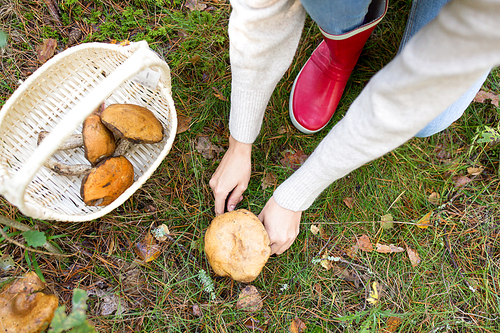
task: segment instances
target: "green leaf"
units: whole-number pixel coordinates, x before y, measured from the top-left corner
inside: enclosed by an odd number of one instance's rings
[[[4,47],[7,43],[7,35],[4,31],[0,30],[0,48]]]
[[[43,246],[44,245],[46,241],[46,237],[44,232],[42,232],[34,230],[29,230],[31,231],[27,231],[23,232],[23,235],[28,245],[28,246],[33,247]]]
[[[87,322],[85,312],[87,308],[86,302],[88,297],[86,291],[79,289],[74,289],[72,301],[72,311],[68,317],[65,313],[65,306],[60,306],[56,311],[50,327],[49,333],[59,333],[71,329],[71,333],[92,333],[96,332],[92,325]]]

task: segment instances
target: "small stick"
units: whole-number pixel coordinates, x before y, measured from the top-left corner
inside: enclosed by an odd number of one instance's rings
[[[467,286],[473,293],[477,291],[476,290],[468,281],[464,276],[462,273],[462,269],[458,266],[454,259],[454,255],[452,251],[451,247],[449,243],[448,235],[446,234],[442,237],[444,237],[445,245],[449,253],[451,261],[454,267],[460,274],[460,275]]]
[[[0,233],[4,238],[4,239],[13,244],[27,251],[33,252],[41,254],[56,256],[65,257],[70,257],[76,255],[76,253],[74,254],[67,254],[69,255],[63,254],[50,252],[38,250],[28,247],[24,245],[9,237],[1,227],[0,229]]]

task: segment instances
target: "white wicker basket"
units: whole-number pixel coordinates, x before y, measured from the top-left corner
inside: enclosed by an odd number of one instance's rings
[[[66,221],[87,221],[103,216],[121,205],[149,178],[169,152],[176,134],[177,120],[171,93],[170,70],[167,64],[150,49],[146,42],[137,42],[127,46],[99,43],[89,43],[70,48],[52,58],[35,72],[13,93],[0,112],[0,192],[9,202],[18,207],[23,214],[39,219]],[[132,186],[110,205],[101,207],[86,206],[80,196],[81,177],[58,175],[42,165],[53,154],[65,164],[88,164],[81,149],[56,151],[59,146],[70,134],[81,133],[81,124],[104,100],[106,104],[127,103],[141,105],[152,111],[163,124],[165,131],[164,141],[156,144],[133,145],[125,155],[134,166],[135,180]],[[159,81],[150,86],[135,79],[146,71],[160,73]],[[37,148],[37,139],[39,131],[51,131],[50,135]]]

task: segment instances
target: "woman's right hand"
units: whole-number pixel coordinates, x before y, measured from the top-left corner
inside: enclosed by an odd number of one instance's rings
[[[243,198],[243,193],[246,189],[250,180],[251,170],[251,154],[252,144],[242,143],[229,136],[229,147],[212,177],[209,182],[209,184],[214,194],[215,202],[215,214],[219,215],[224,213],[224,206],[229,193],[232,191],[227,201],[227,210],[232,211],[235,207]]]

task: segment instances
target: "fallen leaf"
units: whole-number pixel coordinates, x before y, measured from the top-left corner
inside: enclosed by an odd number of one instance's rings
[[[203,135],[200,136],[199,135],[197,141],[195,149],[205,158],[208,159],[213,159],[216,155],[217,154],[222,153],[224,150],[220,147],[216,145],[211,142],[209,136]]]
[[[270,187],[272,187],[276,184],[276,180],[277,178],[275,174],[271,172],[266,172],[266,173],[262,182],[262,189],[264,190]]]
[[[429,202],[434,205],[439,205],[440,203],[440,196],[437,192],[433,192],[429,195],[428,200]]]
[[[353,208],[354,200],[352,197],[347,197],[343,199],[344,204],[350,209],[352,209]]]
[[[355,271],[342,266],[336,263],[331,263],[331,265],[332,273],[336,276],[346,281],[352,282],[354,283],[356,288],[360,287],[359,286],[360,277],[358,275]]]
[[[44,39],[42,45],[38,47],[37,52],[38,58],[40,63],[44,63],[54,55],[56,47],[57,47],[57,42],[55,39],[49,38],[51,39]]]
[[[310,230],[314,235],[317,235],[320,231],[320,229],[315,225],[311,225]]]
[[[400,325],[402,321],[399,317],[389,317],[386,322],[386,325],[383,331],[381,332],[388,333],[394,333]]]
[[[291,322],[290,328],[290,332],[293,333],[300,333],[305,332],[306,326],[306,324],[297,317]]]
[[[44,0],[44,2],[46,5],[53,19],[60,25],[62,24],[61,21],[59,12],[58,7],[57,1],[53,0]]]
[[[170,232],[168,228],[169,227],[164,224],[161,224],[159,227],[155,228],[152,232],[156,240],[161,241],[165,241],[169,238],[165,235],[170,235]]]
[[[182,116],[183,115],[178,115],[177,120],[178,118],[178,125],[177,129],[176,134],[179,134],[185,132],[190,129],[192,117]]]
[[[123,40],[118,44],[121,46],[126,46],[130,45],[130,41],[128,40]]]
[[[200,55],[195,55],[193,56],[189,59],[189,62],[194,65],[201,59]]]
[[[244,322],[244,326],[247,328],[252,330],[252,332],[256,332],[254,331],[261,332],[266,332],[265,325],[259,325],[260,321],[255,318],[251,317]]]
[[[152,235],[148,233],[141,242],[137,243],[134,249],[135,252],[140,259],[145,262],[149,262],[157,258],[161,253],[161,246],[157,245]]]
[[[320,265],[328,271],[332,266],[332,262],[326,258],[328,258],[328,253],[326,252],[322,255]]]
[[[391,244],[387,245],[378,243],[376,243],[376,252],[383,253],[396,253],[403,252],[404,250],[403,248],[395,246],[396,245]]]
[[[369,297],[367,298],[367,302],[372,305],[376,305],[379,302],[381,294],[381,287],[376,281],[374,282],[373,282],[369,291]]]
[[[406,246],[407,253],[411,263],[413,267],[416,267],[421,261],[421,259],[417,251],[412,249],[408,246]]]
[[[292,153],[288,151],[284,153],[284,156],[280,161],[283,166],[292,168],[293,170],[297,170],[306,160],[309,156],[303,153],[305,152],[299,150],[294,153],[292,155]]]
[[[240,293],[236,306],[237,309],[242,310],[249,312],[255,312],[260,310],[263,306],[263,302],[259,292],[255,286],[251,285],[247,285]]]
[[[112,292],[111,290],[107,291],[97,288],[87,290],[87,295],[93,295],[97,296],[100,300],[99,311],[99,315],[103,316],[107,316],[112,314],[119,315],[124,313],[129,310],[128,304],[126,300]]]
[[[356,244],[346,249],[345,251],[347,255],[348,256],[353,259],[356,259],[358,250],[359,250],[359,246]]]
[[[499,97],[498,95],[492,92],[488,92],[481,90],[476,94],[476,95],[473,101],[475,102],[484,103],[488,100],[490,100],[490,103],[497,107],[499,107],[499,101],[500,103]]]
[[[473,176],[476,176],[481,174],[482,173],[484,169],[479,167],[479,168],[478,168],[471,167],[467,168],[468,175],[469,174]]]
[[[394,224],[393,221],[393,217],[391,214],[387,214],[382,216],[381,216],[380,220],[381,226],[384,230],[387,230],[392,228]]]
[[[79,42],[82,36],[82,32],[80,28],[78,26],[74,26],[71,30],[68,36],[68,39],[67,46],[71,46]]]
[[[433,211],[430,211],[425,215],[418,221],[417,221],[416,225],[418,228],[425,229],[432,225],[431,224],[430,219],[433,213]]]
[[[366,234],[363,234],[362,236],[357,239],[357,244],[360,250],[364,251],[369,252],[373,251],[373,246],[369,238]]]
[[[451,154],[448,150],[448,146],[444,144],[437,144],[434,149],[434,152],[437,159],[442,162],[448,162],[451,158]]]
[[[467,184],[472,181],[469,177],[465,176],[455,176],[457,177],[453,177],[453,180],[456,188],[459,188]]]
[[[202,317],[203,315],[203,314],[198,304],[195,304],[192,306],[193,314],[194,315],[198,317]]]
[[[227,101],[227,99],[217,88],[213,87],[211,88],[216,92],[212,94],[217,98],[222,101]]]
[[[206,4],[200,1],[196,0],[187,0],[183,5],[192,11],[196,10],[197,11],[203,11],[207,6]]]

